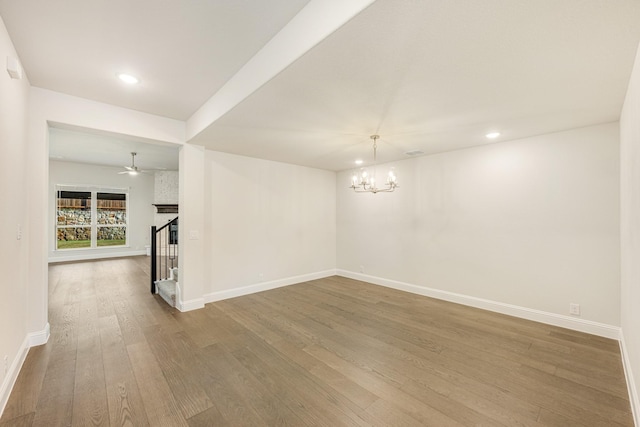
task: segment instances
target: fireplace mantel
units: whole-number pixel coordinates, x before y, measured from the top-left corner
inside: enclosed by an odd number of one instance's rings
[[[158,214],[167,213],[178,213],[178,204],[153,204],[156,208]]]

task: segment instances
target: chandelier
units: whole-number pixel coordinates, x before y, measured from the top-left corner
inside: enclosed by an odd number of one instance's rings
[[[376,179],[377,160],[376,156],[377,152],[377,140],[380,138],[379,135],[371,135],[370,137],[373,141],[374,164],[372,173],[369,173],[366,168],[362,168],[359,173],[355,173],[353,174],[350,188],[354,189],[355,192],[366,192],[375,194],[379,192],[393,192],[397,186],[397,178],[393,170],[394,169],[389,170],[384,186],[380,188],[377,186]]]

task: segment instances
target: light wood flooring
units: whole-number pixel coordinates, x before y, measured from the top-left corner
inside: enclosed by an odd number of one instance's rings
[[[51,337],[47,345],[31,348],[0,422],[2,426],[323,426],[607,426],[633,426],[618,345],[615,341],[392,290],[340,277],[327,278],[210,304],[201,310],[181,313],[148,292],[148,257],[136,257],[50,266],[50,311]]]

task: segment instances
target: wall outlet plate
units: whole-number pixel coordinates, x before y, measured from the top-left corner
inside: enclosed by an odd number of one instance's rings
[[[575,303],[570,303],[569,308],[569,313],[572,315],[580,316],[580,305]]]

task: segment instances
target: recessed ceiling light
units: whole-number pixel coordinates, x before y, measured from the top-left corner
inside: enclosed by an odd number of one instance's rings
[[[124,73],[120,73],[116,76],[123,82],[131,85],[139,83],[139,79],[129,74]]]
[[[358,160],[355,160],[355,164],[357,165],[361,165],[363,162],[364,161],[360,159],[356,159]]]
[[[500,132],[491,132],[484,135],[489,139],[494,139],[500,136]]]

